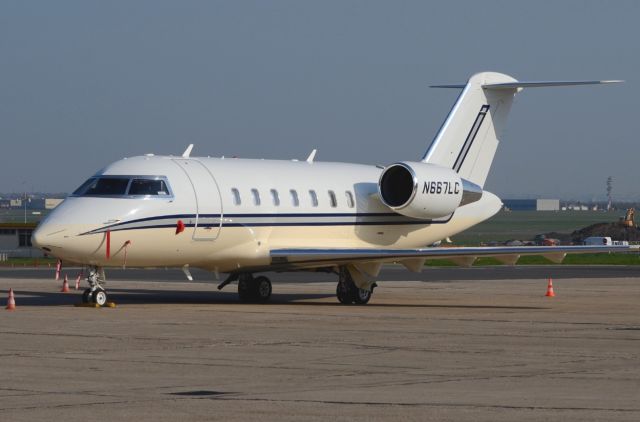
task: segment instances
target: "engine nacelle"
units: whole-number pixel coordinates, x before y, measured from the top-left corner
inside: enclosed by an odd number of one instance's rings
[[[403,215],[419,219],[431,219],[444,217],[450,215],[460,206],[479,200],[482,195],[482,188],[461,178],[454,170],[436,165],[418,162],[399,162],[385,168],[380,177],[378,185],[379,194],[383,203],[393,210]]]

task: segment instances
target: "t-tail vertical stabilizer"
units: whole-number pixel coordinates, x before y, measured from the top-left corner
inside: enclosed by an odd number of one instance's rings
[[[460,177],[483,187],[487,177],[505,126],[506,122],[515,94],[524,88],[600,84],[622,81],[557,81],[521,82],[505,74],[493,72],[483,72],[473,75],[465,85],[437,85],[432,87],[441,88],[458,88],[463,90],[421,161],[454,169]]]
[[[507,75],[493,72],[484,72],[473,75],[465,86],[447,85],[437,87],[464,88],[453,108],[421,161],[435,164],[454,169],[462,178],[470,181],[482,187],[485,182],[510,110],[517,88],[501,90],[487,90],[482,87],[487,84],[517,82],[517,80]]]

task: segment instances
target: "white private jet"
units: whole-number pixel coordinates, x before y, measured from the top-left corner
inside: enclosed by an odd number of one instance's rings
[[[490,247],[428,247],[492,217],[503,205],[498,197],[483,189],[515,94],[524,88],[550,86],[599,84],[617,81],[520,82],[505,74],[486,72],[473,75],[466,85],[441,85],[436,87],[463,89],[432,143],[420,161],[404,161],[384,167],[342,163],[314,162],[315,149],[306,161],[190,157],[192,144],[182,156],[156,156],[152,154],[120,160],[97,172],[43,220],[33,234],[33,243],[50,255],[70,263],[89,266],[84,302],[107,303],[104,268],[120,266],[141,267],[182,267],[189,279],[189,266],[228,274],[219,289],[236,280],[241,301],[267,301],[273,291],[269,278],[253,275],[268,271],[325,271],[338,273],[337,298],[343,304],[364,304],[369,301],[382,263],[396,262],[418,273],[428,258],[445,258],[469,266],[479,256],[490,256],[513,265],[521,255],[541,255],[560,262],[567,253],[606,252],[629,249],[624,246]]]

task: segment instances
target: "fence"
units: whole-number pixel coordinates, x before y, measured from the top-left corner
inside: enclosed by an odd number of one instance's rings
[[[15,258],[41,258],[45,256],[43,252],[35,248],[31,247],[25,247],[23,248],[14,249],[6,250],[0,250],[0,262],[5,262],[10,259]]]

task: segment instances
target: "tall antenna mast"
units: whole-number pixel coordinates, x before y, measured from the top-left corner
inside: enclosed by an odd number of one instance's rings
[[[611,210],[612,206],[612,186],[613,180],[611,176],[610,175],[607,179],[606,185],[607,197],[608,198],[607,211]]]

